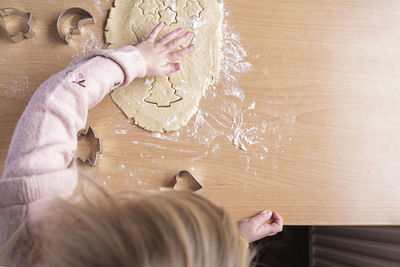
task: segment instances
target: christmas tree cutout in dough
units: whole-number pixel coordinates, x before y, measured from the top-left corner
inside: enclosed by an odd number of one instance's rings
[[[157,77],[155,80],[152,85],[152,89],[149,91],[150,95],[146,98],[145,97],[145,102],[157,105],[157,107],[170,107],[172,103],[178,102],[179,101],[183,98],[176,94],[176,90],[173,88],[168,76],[163,76],[161,77]]]

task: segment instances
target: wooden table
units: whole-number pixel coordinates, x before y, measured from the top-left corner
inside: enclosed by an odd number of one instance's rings
[[[235,74],[238,80],[236,86],[244,91],[244,100],[226,95],[235,84],[219,81],[216,88],[208,91],[206,99],[202,101],[199,116],[193,118],[188,126],[173,134],[153,135],[134,126],[107,96],[101,104],[89,112],[88,124],[93,126],[103,142],[104,150],[97,167],[91,171],[97,180],[110,190],[131,189],[153,189],[167,184],[178,170],[188,169],[199,179],[204,187],[200,193],[226,208],[237,218],[248,216],[267,208],[279,211],[288,225],[361,225],[400,224],[400,2],[395,0],[379,1],[247,1],[231,0],[224,4],[230,13],[227,20],[233,31],[240,34],[242,44],[249,55],[243,60],[253,64],[248,72]],[[10,6],[32,11],[36,19],[34,39],[15,44],[5,39],[4,31],[0,33],[0,161],[4,162],[11,137],[18,119],[34,91],[49,75],[63,69],[73,56],[84,50],[102,46],[102,30],[112,1],[54,1],[2,0],[2,7]],[[81,39],[76,39],[75,45],[67,46],[57,37],[55,23],[58,13],[71,6],[80,6],[89,10],[94,14],[97,24],[87,28]],[[246,151],[236,148],[227,137],[236,135],[247,147]]]

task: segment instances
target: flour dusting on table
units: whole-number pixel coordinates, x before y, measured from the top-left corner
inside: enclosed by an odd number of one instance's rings
[[[96,33],[96,34],[92,32],[89,36],[83,39],[80,46],[80,52],[82,53],[87,52],[94,49],[101,49],[105,46],[102,39],[101,34]]]
[[[102,2],[107,2],[107,4],[109,0],[93,0],[93,3],[96,9],[100,15],[104,15],[104,12],[102,8]]]
[[[204,98],[201,102],[197,112],[187,126],[181,128],[177,131],[168,133],[155,133],[145,132],[149,137],[161,140],[152,142],[146,138],[146,142],[136,138],[131,142],[142,149],[150,148],[157,149],[157,153],[172,152],[184,153],[192,164],[207,159],[220,152],[222,144],[231,144],[237,155],[242,161],[243,167],[249,175],[256,176],[260,170],[253,163],[263,164],[272,169],[278,169],[279,161],[269,157],[269,153],[284,153],[283,145],[292,141],[292,137],[287,137],[282,134],[284,125],[291,125],[295,122],[296,118],[292,113],[282,114],[274,107],[278,104],[283,104],[297,101],[291,101],[287,98],[274,98],[263,100],[264,105],[259,105],[256,98],[248,98],[243,89],[244,85],[241,80],[242,74],[253,71],[254,67],[250,62],[251,58],[257,60],[261,56],[249,53],[247,45],[243,45],[240,36],[228,21],[230,14],[224,7],[223,1],[221,5],[224,11],[225,18],[222,29],[223,33],[221,70],[218,80],[206,90]],[[202,23],[201,19],[195,18],[187,23],[196,33],[196,27]],[[185,145],[197,146],[196,151],[184,149]],[[268,67],[264,67],[262,71],[268,79],[269,73]],[[140,171],[153,172],[157,173],[157,169],[148,169]],[[151,78],[146,80],[151,83]],[[156,158],[151,161],[156,163]],[[166,158],[162,154],[161,159]],[[264,116],[261,120],[259,116]],[[246,183],[245,178],[242,183]]]
[[[235,32],[232,26],[225,20],[222,27],[223,35],[222,49],[223,51],[223,58],[221,62],[221,69],[220,76],[216,83],[207,90],[205,97],[208,101],[202,101],[197,113],[194,118],[194,123],[175,132],[163,134],[157,133],[150,133],[154,137],[172,142],[180,142],[185,143],[194,141],[209,148],[213,141],[220,136],[226,136],[236,148],[247,150],[247,147],[256,143],[254,135],[256,126],[247,128],[243,126],[244,115],[250,110],[254,110],[255,105],[254,101],[249,107],[244,107],[245,95],[240,85],[238,75],[250,71],[253,65],[246,60],[248,53],[241,43],[239,34]],[[196,26],[201,25],[202,21],[196,18],[189,22],[190,26],[196,31]],[[224,9],[223,2],[221,6],[224,10],[225,19],[229,16],[229,12]],[[210,110],[212,105],[220,108],[216,110]],[[211,102],[218,104],[210,105]]]
[[[30,81],[28,76],[24,76],[20,77],[16,76],[13,80],[6,83],[1,81],[0,82],[0,88],[2,88],[3,89],[0,95],[4,94],[6,96],[12,98],[18,99],[22,99],[26,100],[26,98],[29,98],[34,93],[29,90]]]

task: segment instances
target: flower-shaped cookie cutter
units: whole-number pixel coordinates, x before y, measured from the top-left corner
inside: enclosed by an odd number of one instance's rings
[[[57,31],[59,36],[68,44],[73,34],[81,34],[81,27],[91,24],[95,24],[94,18],[91,13],[90,13],[84,9],[77,7],[73,7],[63,11],[59,16],[57,20]],[[80,18],[77,21],[76,26],[71,26],[68,22],[72,17]]]
[[[28,12],[24,12],[18,9],[14,8],[1,8],[0,11],[0,27],[4,29],[9,39],[11,39],[14,43],[18,43],[26,39],[30,39],[30,38],[34,37],[34,33],[32,29],[33,25],[33,18],[32,13]],[[27,24],[26,30],[21,30],[14,33],[11,31],[7,25],[9,21],[10,21],[16,18],[14,17],[22,17],[27,19],[26,25]]]
[[[97,137],[92,127],[90,126],[89,126],[86,131],[81,131],[78,135],[78,140],[84,137],[91,138],[95,141],[95,146],[89,156],[85,158],[78,157],[77,159],[80,160],[85,163],[89,163],[94,167],[96,166],[98,155],[102,153],[102,144],[100,138]]]

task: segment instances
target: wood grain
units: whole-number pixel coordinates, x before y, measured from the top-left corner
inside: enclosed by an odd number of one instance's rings
[[[241,36],[241,40],[249,55],[247,59],[253,66],[250,71],[237,75],[240,88],[245,92],[245,99],[241,106],[246,107],[255,102],[255,109],[245,119],[243,127],[261,126],[268,122],[258,138],[262,138],[263,147],[255,145],[244,151],[235,148],[225,136],[219,136],[207,145],[175,138],[171,133],[166,140],[155,137],[133,125],[107,96],[101,104],[90,111],[88,121],[102,140],[104,150],[97,167],[91,170],[95,178],[109,190],[134,189],[151,189],[168,184],[178,170],[189,169],[204,186],[200,193],[229,210],[237,219],[254,214],[264,209],[279,210],[288,225],[400,225],[400,95],[399,91],[400,79],[400,2],[394,0],[380,1],[361,0],[343,1],[245,1],[233,0],[225,3],[225,8],[229,11],[228,24]],[[36,88],[50,75],[63,69],[76,54],[96,45],[87,43],[92,37],[101,38],[105,20],[112,1],[98,1],[2,0],[2,7],[11,6],[33,12],[36,20],[34,39],[18,44],[11,43],[0,32],[0,161],[4,162],[15,125]],[[96,18],[96,25],[88,27],[82,37],[76,39],[74,45],[66,46],[56,35],[55,21],[60,11],[73,6],[80,6],[91,11]],[[212,115],[220,103],[218,99],[206,100],[201,103],[201,110]],[[215,90],[221,92],[228,86],[220,81]],[[194,118],[186,129],[194,129]],[[218,130],[220,126],[215,122],[212,127]]]

